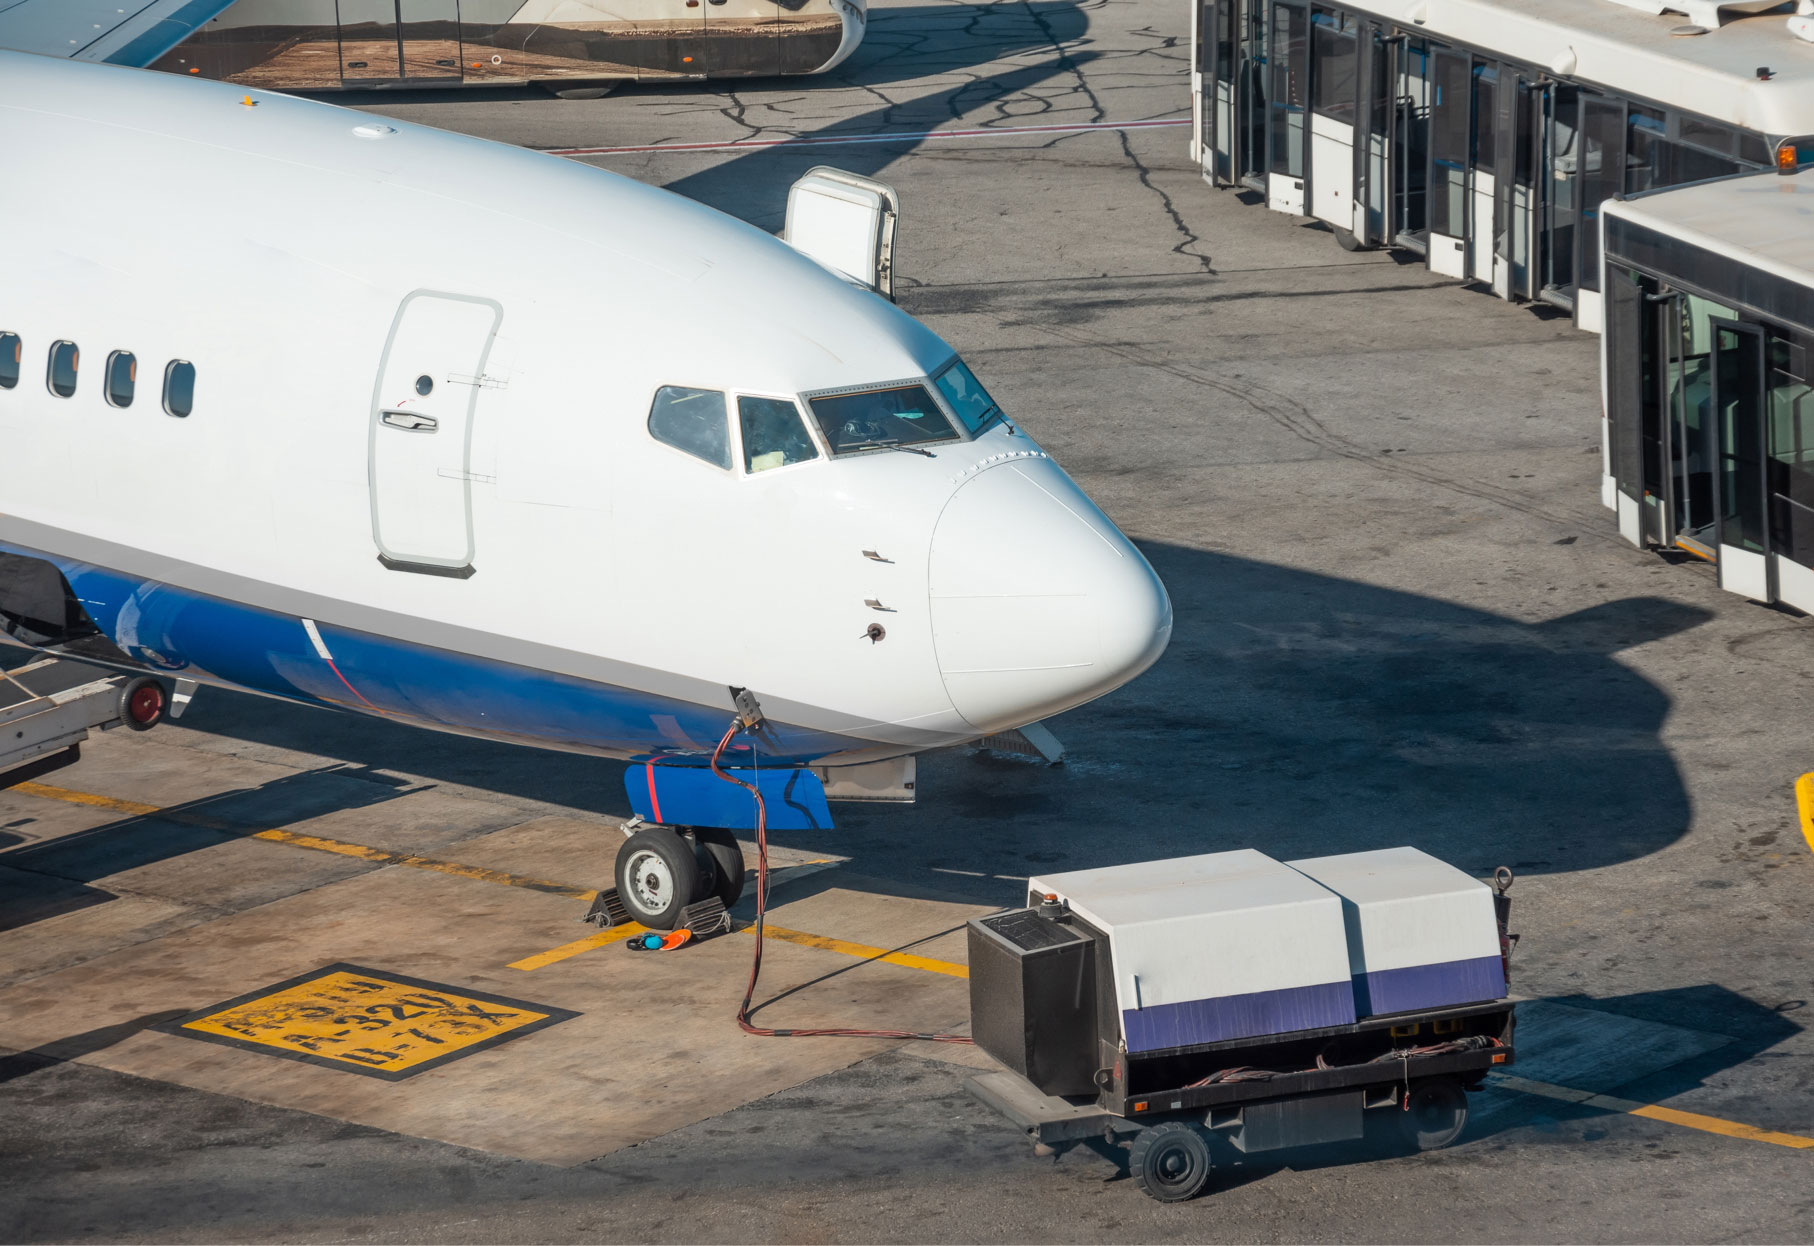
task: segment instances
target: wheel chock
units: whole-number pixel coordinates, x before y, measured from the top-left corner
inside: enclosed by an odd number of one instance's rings
[[[616,889],[612,887],[600,890],[582,920],[606,929],[625,924],[631,919]]]
[[[715,896],[682,908],[679,925],[691,931],[695,938],[702,938],[728,931],[731,926],[729,915],[720,899]]]

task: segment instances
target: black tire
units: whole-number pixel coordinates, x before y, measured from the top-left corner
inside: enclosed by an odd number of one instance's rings
[[[632,920],[652,929],[674,930],[683,909],[703,897],[705,881],[693,845],[671,828],[657,825],[640,831],[626,840],[618,852],[614,880],[619,897]]]
[[[745,885],[745,865],[740,844],[730,832],[721,828],[704,827],[695,829],[695,839],[702,850],[708,854],[714,867],[715,877],[709,894],[715,894],[727,910],[733,907],[741,896]]]
[[[1332,226],[1331,228],[1338,246],[1345,251],[1352,252],[1357,252],[1374,249],[1372,247],[1362,243],[1351,231]]]
[[[1467,1106],[1465,1093],[1456,1079],[1443,1077],[1417,1081],[1411,1085],[1406,1106],[1397,1113],[1405,1141],[1417,1151],[1438,1150],[1455,1142],[1466,1128]]]
[[[135,731],[146,731],[163,721],[169,705],[168,695],[159,681],[146,675],[131,680],[121,688],[117,703],[117,716],[126,726]]]
[[[1130,1145],[1128,1155],[1129,1170],[1141,1190],[1155,1200],[1168,1203],[1185,1201],[1196,1196],[1206,1186],[1211,1170],[1211,1158],[1207,1140],[1200,1129],[1190,1123],[1173,1120],[1140,1131]]]

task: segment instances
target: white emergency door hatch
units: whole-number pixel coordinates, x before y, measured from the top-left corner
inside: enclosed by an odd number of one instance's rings
[[[783,240],[803,254],[852,281],[892,299],[894,235],[898,214],[898,198],[892,188],[880,182],[821,165],[810,170],[790,187]]]
[[[371,415],[369,454],[373,532],[382,562],[391,569],[459,576],[472,574],[474,549],[471,513],[470,449],[472,420],[490,347],[503,310],[495,301],[462,295],[419,290],[403,299],[382,355]]]

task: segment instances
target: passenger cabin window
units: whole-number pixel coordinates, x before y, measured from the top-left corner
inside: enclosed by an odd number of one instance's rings
[[[17,385],[21,373],[22,353],[22,340],[17,334],[6,332],[0,334],[0,389],[11,389]]]
[[[752,474],[774,468],[816,459],[819,454],[808,433],[792,400],[744,396],[739,398],[738,404],[745,470]]]
[[[174,417],[185,418],[190,415],[193,407],[195,379],[195,367],[188,361],[174,360],[165,369],[163,392],[163,407],[167,414]]]
[[[809,402],[833,455],[958,439],[958,435],[923,385],[908,385],[857,393],[814,397]]]
[[[47,376],[47,385],[51,392],[57,396],[67,398],[76,392],[79,361],[79,350],[74,343],[62,339],[51,346]]]
[[[106,383],[105,387],[106,399],[110,405],[121,408],[129,407],[133,399],[136,382],[136,358],[131,352],[115,351],[108,358],[105,377]]]
[[[971,434],[975,435],[1002,412],[965,364],[959,361],[952,364],[935,378],[934,384]]]
[[[724,396],[720,391],[667,386],[656,392],[648,422],[649,431],[656,440],[728,471],[732,466],[727,411]]]

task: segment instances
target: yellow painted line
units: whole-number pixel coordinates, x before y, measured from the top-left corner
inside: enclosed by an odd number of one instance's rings
[[[304,833],[280,829],[255,831],[212,817],[181,810],[174,810],[42,784],[29,782],[16,785],[13,790],[42,798],[140,817],[156,817],[166,821],[363,860],[380,865],[393,865],[436,872],[456,877],[521,888],[587,901],[596,897],[598,891],[445,860],[395,852]]]
[[[16,784],[12,790],[66,803],[104,809],[130,815],[145,816],[159,813],[159,807],[32,782]]]
[[[1793,1149],[1814,1149],[1814,1138],[1765,1129],[1706,1115],[1535,1081],[1509,1074],[1495,1073],[1492,1080],[1496,1084],[1514,1091],[1646,1118],[1717,1135],[1772,1144]]]
[[[608,929],[509,964],[509,968],[524,971],[533,971],[594,949],[622,941],[630,936],[647,932],[646,928],[637,923],[631,922],[624,925]]]
[[[597,896],[597,891],[434,858],[409,855],[283,829],[251,831],[212,817],[31,782],[16,785],[13,790],[42,798],[139,817],[150,817],[382,864],[427,870],[469,879],[523,888],[589,901]],[[965,979],[969,978],[966,965],[770,925],[765,937],[858,958]],[[509,967],[529,972],[623,939],[647,929],[635,923],[628,923],[513,962]],[[814,861],[793,869],[812,869],[833,863]]]
[[[1814,773],[1807,773],[1796,779],[1795,792],[1802,832],[1811,850],[1814,850]]]
[[[890,950],[769,925],[765,929],[765,937],[808,947],[831,951],[869,961],[877,961],[964,979],[968,978],[968,966]],[[753,933],[754,926],[742,927],[743,933]]]
[[[1796,1149],[1814,1149],[1814,1138],[1763,1129],[1714,1117],[1691,1113],[1656,1105],[1647,1105],[1633,1110],[1631,1114],[1725,1136],[1769,1143]]]

